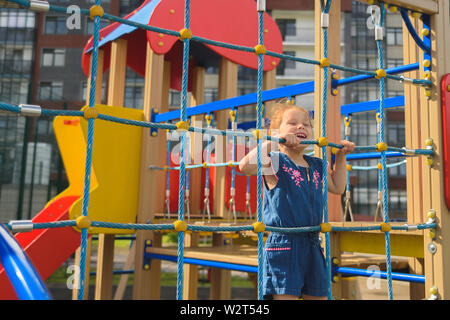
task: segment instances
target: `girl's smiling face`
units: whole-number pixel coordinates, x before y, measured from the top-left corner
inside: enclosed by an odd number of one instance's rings
[[[296,136],[300,141],[312,139],[312,128],[311,121],[307,113],[301,109],[297,109],[293,108],[284,112],[281,124],[279,130],[280,134],[292,134]],[[301,145],[299,146],[306,147],[306,145]]]

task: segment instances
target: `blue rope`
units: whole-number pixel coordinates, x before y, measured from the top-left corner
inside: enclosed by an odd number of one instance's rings
[[[94,123],[94,118],[89,118],[88,123],[87,148],[86,155],[85,171],[84,188],[82,204],[82,216],[88,216],[89,197],[91,173],[92,157],[93,145]],[[98,50],[98,46],[100,26],[100,18],[95,15],[94,20],[93,49],[91,68],[90,90],[89,99],[89,108],[95,107],[96,84],[97,76]],[[78,300],[84,300],[85,277],[87,246],[87,228],[83,228],[81,231],[80,250],[80,272],[79,281]],[[102,0],[96,0],[94,4],[100,6]]]
[[[323,145],[322,150],[322,168],[323,190],[324,222],[327,223],[329,219],[328,214],[328,192],[327,169],[327,147]],[[323,78],[322,105],[322,119],[321,128],[322,136],[326,138],[327,104],[328,82],[328,67],[325,66],[323,69]],[[331,300],[332,299],[331,280],[331,264],[330,241],[329,233],[327,232],[325,235],[325,244],[327,272],[328,290],[328,299]],[[324,58],[328,58],[328,49],[327,28],[322,28],[323,40],[323,46]],[[324,13],[328,14],[331,4],[332,0],[328,0],[325,8]]]
[[[386,157],[386,152],[382,150],[381,155],[382,170],[381,174],[382,178],[383,198],[383,211],[384,215],[383,220],[385,223],[389,223],[388,192],[387,178]],[[380,107],[379,111],[380,117],[380,125],[379,142],[385,142],[385,133],[384,129],[385,125],[385,111],[384,107],[385,93],[385,81],[384,77],[380,77],[379,81],[380,85]],[[390,241],[390,236],[389,232],[385,232],[386,259],[386,263],[388,286],[388,295],[390,300],[393,300],[392,277]],[[382,41],[377,39],[378,61],[378,65],[379,69],[383,69],[384,65],[383,56]],[[379,27],[382,27],[385,14],[385,10],[384,5],[380,5],[381,13]]]
[[[261,159],[262,155],[261,150],[261,140],[257,138],[257,221],[262,223],[262,172]],[[261,131],[262,125],[262,96],[263,74],[263,56],[261,53],[258,57],[257,84],[257,129]],[[263,278],[263,271],[262,267],[263,263],[263,235],[260,231],[258,234],[258,271],[257,275],[258,287],[258,299],[263,300],[262,288]],[[263,45],[263,11],[258,11],[258,44]]]
[[[187,119],[186,111],[187,107],[188,70],[190,42],[188,38],[185,38],[183,42],[183,64],[182,81],[181,102],[180,113],[181,121],[186,121]],[[185,164],[186,134],[184,131],[181,136],[181,153],[180,158],[179,189],[178,219],[184,222],[184,197],[185,175]],[[184,232],[178,232],[178,247],[177,270],[177,300],[182,300],[183,282],[184,250]],[[190,0],[185,0],[184,24],[184,28],[189,29],[190,27]]]

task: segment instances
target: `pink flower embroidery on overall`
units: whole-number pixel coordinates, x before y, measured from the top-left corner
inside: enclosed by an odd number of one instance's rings
[[[289,174],[291,178],[298,187],[302,187],[301,186],[300,182],[305,180],[301,177],[301,175],[300,171],[292,168],[290,168],[283,164],[283,165],[282,169]]]
[[[319,181],[320,174],[319,173],[317,170],[314,170],[313,175],[313,182],[315,185],[316,189],[318,189]]]

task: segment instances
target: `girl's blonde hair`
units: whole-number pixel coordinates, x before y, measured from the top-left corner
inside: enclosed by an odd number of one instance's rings
[[[311,119],[307,110],[302,107],[295,105],[291,104],[289,99],[285,98],[285,99],[278,101],[274,106],[270,122],[269,132],[269,136],[271,134],[272,130],[277,129],[279,129],[282,122],[284,113],[289,110],[294,109],[304,111],[307,116],[310,122],[312,128],[312,123]]]

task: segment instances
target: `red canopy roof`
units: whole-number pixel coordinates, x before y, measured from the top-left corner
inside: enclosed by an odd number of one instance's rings
[[[191,0],[190,15],[190,28],[193,35],[230,44],[252,47],[258,44],[258,15],[255,0]],[[104,52],[104,73],[110,66],[110,43],[117,38],[127,39],[127,65],[140,75],[145,76],[146,42],[150,44],[151,49],[158,54],[165,54],[165,59],[171,61],[171,87],[177,90],[181,89],[182,43],[177,37],[135,28],[117,23],[113,23],[100,31],[100,45]],[[127,19],[160,28],[179,31],[184,27],[184,0],[147,0],[137,9],[125,17]],[[200,45],[195,41],[191,41],[191,56],[190,67],[196,64],[208,65],[208,59],[213,59],[218,55],[226,58],[236,63],[257,70],[257,56],[253,53],[229,49],[206,44]],[[268,51],[282,53],[282,37],[277,25],[268,14],[264,12],[264,45]],[[82,59],[82,64],[85,75],[89,75],[89,62],[92,46],[92,36],[85,46]],[[265,55],[264,58],[263,71],[273,70],[278,64],[280,59]],[[206,51],[205,47],[211,49]]]

